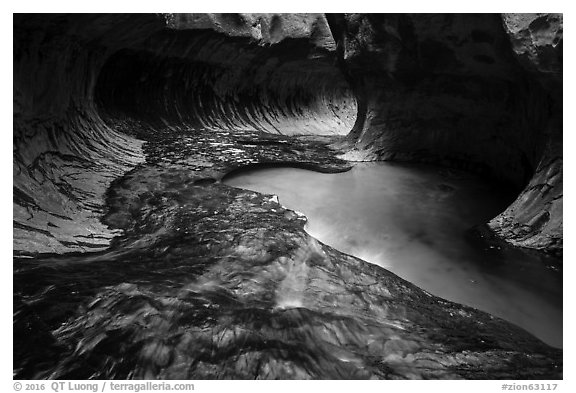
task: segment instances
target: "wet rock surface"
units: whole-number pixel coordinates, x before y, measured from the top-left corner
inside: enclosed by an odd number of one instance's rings
[[[504,32],[500,21],[479,19],[470,24],[455,17],[437,20],[428,32],[407,28],[403,15],[392,24],[364,24],[362,17],[344,16],[345,24],[362,28],[339,30],[340,19],[320,14],[110,15],[15,15],[14,27],[14,378],[169,378],[373,378],[378,379],[457,378],[562,378],[562,354],[512,324],[473,309],[437,298],[387,271],[319,243],[303,230],[304,217],[279,205],[275,197],[231,188],[218,182],[226,174],[250,165],[290,165],[328,172],[345,171],[351,164],[340,157],[428,160],[432,147],[443,153],[465,146],[462,155],[444,154],[430,161],[475,170],[502,167],[528,182],[538,167],[533,190],[546,194],[551,218],[528,215],[524,218],[555,238],[561,199],[561,161],[555,160],[558,144],[544,144],[548,134],[539,135],[536,125],[552,124],[540,109],[549,103],[542,87],[531,80],[518,84],[507,79],[513,52],[500,51],[503,36],[495,36],[496,49],[491,49],[492,28]],[[476,41],[464,69],[484,70],[494,54],[496,65],[487,67],[498,82],[485,84],[487,75],[441,78],[436,71],[454,64],[453,46],[463,47],[450,33],[452,24],[488,27],[468,34]],[[406,56],[415,41],[397,39],[407,33],[429,37],[417,56]],[[501,229],[504,238],[535,194],[531,192]],[[461,138],[438,131],[448,123],[450,131],[473,125],[475,132]],[[374,105],[383,97],[396,102],[386,114]],[[400,108],[413,99],[421,111],[407,116]],[[483,135],[501,114],[509,122]],[[506,113],[530,112],[536,117],[512,119]],[[403,132],[380,135],[383,125]],[[539,165],[544,145],[552,152]],[[380,79],[383,68],[397,79]],[[522,180],[511,175],[509,179],[523,186]],[[415,69],[414,57],[425,61]],[[426,68],[421,80],[413,76]],[[556,187],[546,193],[544,183]],[[440,31],[444,39],[431,40]],[[409,125],[410,118],[423,120]]]
[[[217,182],[226,172],[245,164],[295,164],[330,172],[346,170],[350,164],[335,157],[340,152],[328,147],[326,138],[260,135],[255,132],[214,133],[191,130],[176,137],[172,131],[163,136],[155,130],[153,139],[144,145],[147,161],[114,182],[107,194],[108,210],[103,222],[124,232],[106,252],[15,261],[15,372],[17,378],[163,378],[168,379],[237,378],[360,379],[561,378],[561,351],[549,347],[516,326],[485,313],[432,296],[382,268],[347,255],[318,242],[302,229],[306,219],[280,206],[273,196],[228,187]]]
[[[561,14],[339,14],[327,16],[338,47],[339,64],[357,95],[359,112],[353,130],[348,136],[351,149],[347,157],[364,160],[378,159],[425,162],[465,169],[503,180],[522,191],[517,201],[503,214],[491,222],[490,226],[497,236],[513,245],[548,251],[558,255],[562,254],[562,171],[562,103],[562,65],[563,31]],[[537,190],[548,189],[544,194]]]
[[[503,20],[514,50],[523,67],[544,86],[551,98],[549,118],[542,132],[547,138],[544,150],[534,174],[528,184],[514,203],[504,212],[489,222],[489,226],[501,239],[505,239],[513,245],[535,249],[561,256],[563,251],[563,165],[562,96],[563,14],[504,14]]]
[[[339,72],[332,64],[333,43],[323,14],[253,14],[192,15],[66,14],[35,15],[16,14],[14,24],[14,252],[19,255],[95,251],[105,249],[116,234],[100,223],[103,210],[103,196],[110,182],[143,161],[142,142],[134,138],[130,127],[118,128],[116,119],[124,119],[127,115],[161,130],[183,128],[256,130],[274,133],[345,134],[354,122],[355,101]]]

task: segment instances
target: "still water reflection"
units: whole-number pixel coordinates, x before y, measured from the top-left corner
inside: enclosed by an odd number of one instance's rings
[[[392,163],[361,163],[348,172],[337,174],[323,174],[296,168],[272,168],[252,170],[228,177],[224,182],[229,185],[279,196],[281,204],[303,213],[308,217],[307,232],[323,242],[342,251],[383,267],[438,296],[486,311],[521,326],[549,344],[558,347],[562,347],[562,274],[547,268],[539,257],[517,250],[492,249],[475,241],[469,230],[475,225],[484,223],[502,211],[511,201],[510,197],[491,184],[486,183],[470,175],[439,168]]]

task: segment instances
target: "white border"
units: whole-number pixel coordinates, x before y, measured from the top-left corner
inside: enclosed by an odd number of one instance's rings
[[[573,103],[569,98],[574,90],[574,58],[572,34],[574,2],[564,1],[500,1],[496,0],[466,1],[449,1],[443,0],[417,1],[354,0],[349,2],[294,0],[284,2],[259,0],[231,1],[166,0],[122,2],[111,0],[99,0],[91,2],[78,0],[11,1],[2,2],[1,37],[6,59],[0,63],[2,67],[2,130],[1,179],[7,182],[11,177],[12,160],[8,150],[12,126],[13,63],[7,57],[12,57],[12,13],[75,12],[265,12],[384,12],[388,13],[405,12],[466,12],[470,13],[505,12],[564,12],[565,38],[564,67],[567,71],[564,76],[565,113],[564,124],[565,167],[564,178],[566,199],[564,205],[566,221],[564,228],[565,247],[564,260],[564,303],[569,306],[564,309],[564,381],[558,381],[558,392],[573,391],[575,386],[573,374],[574,368],[574,338],[570,335],[574,330],[574,319],[571,308],[574,304],[574,291],[571,281],[574,277],[574,258],[572,220],[575,216],[570,199],[574,189],[574,163],[570,154],[574,139]],[[198,381],[195,391],[204,392],[216,390],[240,392],[264,391],[269,393],[270,389],[285,391],[327,389],[338,392],[361,390],[381,392],[385,389],[454,392],[492,392],[501,391],[502,381],[414,381],[407,382],[391,381],[307,381],[256,382],[230,381],[226,382]],[[12,266],[12,224],[9,219],[12,213],[11,192],[6,184],[1,191],[1,250],[4,257],[0,260],[2,283],[0,323],[1,335],[5,343],[0,362],[0,386],[4,392],[14,392],[12,382],[12,318]],[[51,391],[48,384],[45,391]],[[524,381],[510,381],[520,383]]]

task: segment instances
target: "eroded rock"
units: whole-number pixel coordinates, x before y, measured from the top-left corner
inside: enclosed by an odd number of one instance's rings
[[[434,163],[473,171],[502,180],[522,191],[517,201],[504,213],[489,223],[498,236],[514,245],[561,253],[562,147],[562,14],[469,14],[465,15],[345,14],[328,16],[338,47],[339,63],[357,96],[359,112],[353,130],[348,136],[352,150],[347,156]]]
[[[429,161],[494,174],[520,186],[530,181],[531,187],[502,220],[502,236],[508,239],[515,222],[526,223],[517,236],[534,240],[534,228],[555,240],[561,211],[561,161],[556,160],[558,126],[543,109],[551,102],[545,86],[518,65],[499,16],[409,15],[349,15],[345,16],[238,14],[206,15],[21,15],[15,17],[14,70],[14,248],[16,256],[14,267],[14,371],[16,378],[195,378],[404,378],[562,378],[562,354],[515,326],[487,314],[433,296],[381,268],[322,245],[303,231],[305,218],[280,206],[271,196],[229,188],[217,182],[228,172],[250,165],[294,165],[329,172],[346,170],[350,165],[337,156]],[[555,68],[542,60],[545,53],[527,49],[526,59],[538,58],[537,72]],[[536,193],[546,202],[547,210],[540,215]],[[347,143],[340,138],[352,128]],[[357,153],[347,153],[352,141]]]

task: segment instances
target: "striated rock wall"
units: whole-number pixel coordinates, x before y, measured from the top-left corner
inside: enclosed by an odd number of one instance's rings
[[[100,44],[100,39],[108,32],[129,23],[127,17],[120,17],[103,28],[104,17],[69,15],[14,15],[14,177],[14,249],[17,254],[96,250],[106,248],[114,234],[101,224],[99,218],[103,211],[102,196],[110,182],[143,159],[139,141],[110,129],[99,115],[92,94],[98,72],[110,50]],[[154,24],[150,22],[123,34],[136,37]],[[85,35],[91,24],[93,36],[91,40]]]
[[[562,253],[562,15],[546,14],[389,15],[385,14],[184,14],[142,15],[16,15],[14,49],[14,249],[20,254],[99,250],[107,247],[115,233],[102,226],[99,219],[103,210],[102,195],[111,181],[144,159],[134,128],[136,122],[175,129],[227,129],[256,130],[276,133],[347,134],[352,149],[345,158],[422,161],[468,169],[499,179],[523,191],[516,202],[488,224],[494,233],[511,244]]]
[[[325,18],[320,14],[121,15],[14,15],[14,251],[20,255],[100,250],[107,247],[115,232],[102,225],[103,195],[111,181],[144,160],[140,141],[134,137],[134,123],[148,123],[155,127],[262,130],[277,133],[346,134],[355,118],[355,101],[331,59],[334,47]]]
[[[510,209],[490,223],[491,228],[503,239],[516,245],[560,252],[562,248],[561,133],[561,77],[562,17],[557,15],[439,14],[342,14],[327,16],[338,47],[339,63],[357,96],[359,111],[355,125],[348,137],[352,150],[347,156],[352,158],[398,160],[429,162],[472,170],[497,179],[524,191]]]
[[[520,188],[533,182],[498,224],[504,237],[516,222],[532,222],[552,237],[561,235],[561,168],[557,84],[549,71],[557,69],[539,49],[546,33],[529,45],[532,21],[510,17],[519,38],[513,47],[501,19],[494,15],[324,15],[317,14],[59,15],[15,15],[14,21],[14,250],[17,257],[14,272],[14,374],[19,378],[480,378],[562,378],[562,355],[516,326],[482,312],[435,297],[379,267],[319,244],[304,231],[301,217],[283,208],[270,196],[234,189],[215,182],[227,173],[247,164],[289,163],[327,171],[345,170],[349,164],[336,158],[334,138],[274,134],[308,133],[347,136],[353,152],[371,159],[407,159],[463,167],[502,178]],[[549,215],[534,219],[544,200],[550,201]],[[522,239],[545,239],[529,229]],[[536,69],[524,65],[538,59]]]
[[[562,77],[563,18],[562,14],[504,14],[503,19],[505,28],[510,38],[514,52],[524,68],[543,86],[551,98],[547,123],[541,131],[546,138],[544,150],[534,174],[516,201],[504,212],[489,222],[488,226],[502,238],[515,245],[549,251],[561,255],[563,248],[563,138]]]
[[[107,196],[109,210],[104,221],[124,231],[105,252],[19,260],[14,269],[14,374],[17,379],[481,379],[562,379],[562,350],[552,348],[515,325],[480,311],[433,296],[381,267],[350,256],[318,242],[304,230],[305,217],[283,207],[275,196],[234,188],[214,181],[246,165],[279,164],[303,165],[316,171],[335,172],[349,169],[349,163],[335,157],[337,153],[326,144],[330,139],[314,136],[284,136],[254,132],[202,130],[177,134],[172,131],[147,136],[146,162],[112,183]]]

